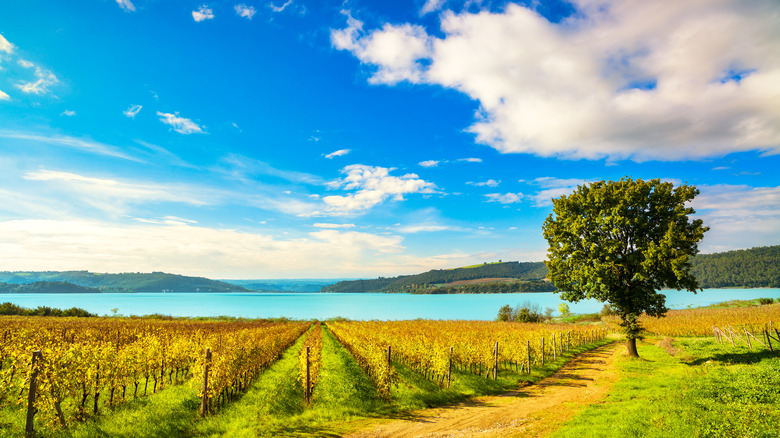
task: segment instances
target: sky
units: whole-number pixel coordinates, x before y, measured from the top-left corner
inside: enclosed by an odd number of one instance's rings
[[[501,260],[542,261],[548,248],[540,227],[552,210],[551,201],[588,182],[632,177],[695,185],[701,192],[692,205],[709,230],[699,248],[705,253],[780,244],[780,4],[775,0],[696,0],[676,1],[590,0],[525,2],[422,0],[374,1],[4,0],[0,4],[0,265],[3,270],[88,270],[96,272],[165,272],[228,279],[299,278],[376,278]]]

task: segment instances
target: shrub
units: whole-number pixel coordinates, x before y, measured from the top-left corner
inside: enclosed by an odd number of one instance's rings
[[[760,305],[766,305],[771,304],[775,301],[774,300],[773,298],[759,298],[758,301]]]

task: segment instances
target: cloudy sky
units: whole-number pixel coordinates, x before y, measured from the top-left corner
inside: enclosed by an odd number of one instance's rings
[[[598,0],[505,2],[428,0],[367,1],[287,0],[262,1],[58,0],[5,0],[0,3],[0,266],[5,270],[162,271],[219,278],[351,278],[396,275],[498,260],[541,261],[547,249],[539,227],[552,210],[550,200],[585,182],[627,176],[694,184],[702,191],[693,206],[711,229],[700,246],[704,253],[780,243],[780,4],[775,0],[706,0],[666,1]]]

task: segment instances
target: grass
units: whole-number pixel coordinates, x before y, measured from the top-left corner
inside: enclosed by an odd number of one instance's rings
[[[705,338],[685,338],[677,341],[643,342],[638,346],[641,359],[624,358],[618,362],[620,377],[605,401],[588,407],[552,436],[561,437],[780,437],[780,358],[769,350],[753,351],[745,347],[718,344],[714,340]]]

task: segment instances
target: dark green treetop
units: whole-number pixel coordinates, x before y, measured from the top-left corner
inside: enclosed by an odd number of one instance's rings
[[[663,316],[666,312],[665,295],[656,292],[662,288],[685,289],[695,293],[698,286],[696,279],[690,272],[691,258],[698,253],[698,243],[708,229],[701,220],[689,218],[696,212],[687,204],[700,192],[693,186],[683,185],[676,187],[671,183],[655,179],[647,181],[626,177],[618,181],[602,181],[580,186],[571,194],[553,200],[553,212],[544,222],[543,231],[549,245],[547,266],[549,270],[549,277],[559,289],[563,299],[574,302],[589,298],[609,303],[621,318],[629,343],[629,354],[636,355],[635,341],[641,330],[637,318],[644,312],[652,316]]]

